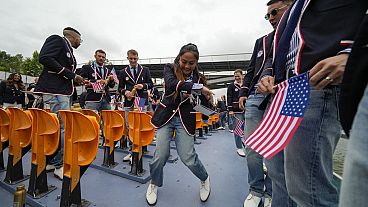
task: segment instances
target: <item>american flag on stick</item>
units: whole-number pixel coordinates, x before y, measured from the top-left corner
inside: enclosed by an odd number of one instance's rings
[[[117,74],[114,67],[113,67],[111,71],[111,76],[112,74],[115,83],[119,84],[119,80],[117,76]]]
[[[99,82],[92,82],[91,84],[94,92],[100,91],[105,89],[104,88],[103,84],[102,84]]]
[[[238,135],[239,137],[243,137],[244,135],[244,127],[245,123],[244,120],[241,120],[237,118],[238,120],[237,124],[234,130],[234,134]]]
[[[276,93],[269,109],[259,125],[257,127],[252,134],[247,137],[243,143],[247,145],[267,159],[269,159],[287,146],[302,120],[307,107],[310,93],[310,87],[308,73],[308,72],[289,79],[279,84],[277,93]]]
[[[139,112],[142,112],[145,105],[145,100],[147,99],[139,97],[135,97],[134,101],[134,105],[138,108]]]

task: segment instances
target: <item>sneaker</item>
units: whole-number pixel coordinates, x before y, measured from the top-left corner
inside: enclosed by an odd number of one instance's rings
[[[54,171],[54,176],[60,180],[63,180],[63,167],[62,167],[58,169],[56,167]]]
[[[133,155],[129,154],[127,155],[123,158],[123,162],[126,162],[131,161],[132,157],[132,156]]]
[[[146,200],[149,205],[155,205],[157,201],[157,186],[153,184],[149,184],[146,194]]]
[[[247,197],[244,202],[243,207],[256,207],[261,206],[262,202],[260,201],[263,200],[259,197],[255,196],[250,193]]]
[[[245,157],[245,154],[243,149],[237,149],[237,154],[242,157]]]
[[[210,182],[209,175],[208,177],[205,181],[201,181],[200,192],[200,198],[202,202],[208,201],[207,200],[210,194],[211,189],[210,186]]]
[[[225,128],[221,126],[217,129],[220,130],[225,130]]]
[[[54,170],[55,170],[55,166],[53,165],[46,165],[46,169],[44,169],[48,172]]]
[[[264,200],[264,207],[271,207],[272,199],[271,197],[266,196]]]
[[[229,130],[230,133],[233,133],[233,130]]]

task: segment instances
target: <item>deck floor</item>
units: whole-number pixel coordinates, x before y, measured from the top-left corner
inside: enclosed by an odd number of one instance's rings
[[[205,166],[210,176],[211,182],[211,194],[207,202],[201,202],[199,198],[199,188],[200,182],[180,160],[173,163],[167,163],[164,170],[164,186],[158,189],[158,200],[156,206],[163,207],[194,207],[198,206],[219,207],[237,207],[242,206],[244,200],[248,193],[247,174],[246,160],[236,154],[234,139],[232,134],[226,130],[222,130],[214,133],[205,140],[198,140],[203,142],[195,147],[200,159]],[[128,206],[137,207],[148,206],[145,199],[145,193],[149,182],[144,184],[114,175],[109,174],[101,170],[89,167],[81,179],[81,184],[82,198],[91,202],[93,206]],[[34,201],[46,206],[59,206],[61,187],[62,182],[53,177],[53,173],[48,173],[48,183],[57,186],[57,189],[45,197]],[[13,198],[12,194],[0,187],[0,206],[5,207],[11,207]],[[122,159],[125,154],[115,152],[115,161],[119,163],[120,168],[131,169],[127,163],[123,163]],[[30,170],[30,151],[23,159],[23,166],[25,174],[29,174]],[[148,164],[151,159],[144,157],[144,168],[148,171]],[[0,182],[4,180],[6,172],[0,172]],[[176,150],[171,149],[171,155],[177,156]],[[4,154],[4,159],[7,163],[7,149]],[[29,179],[23,182],[28,189]],[[153,151],[155,146],[150,146],[148,150]],[[96,159],[95,164],[101,164],[96,162],[101,159]]]

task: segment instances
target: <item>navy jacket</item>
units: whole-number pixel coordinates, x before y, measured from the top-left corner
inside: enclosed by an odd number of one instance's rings
[[[118,76],[119,81],[119,85],[118,89],[120,93],[124,96],[124,107],[128,107],[132,106],[134,102],[134,98],[132,98],[130,102],[125,96],[125,91],[127,90],[131,92],[135,84],[143,84],[143,89],[137,91],[138,96],[146,99],[146,101],[145,105],[148,105],[148,94],[147,90],[152,89],[153,85],[149,69],[148,67],[140,66],[142,65],[138,64],[137,71],[137,77],[132,78],[134,77],[133,76],[130,71],[129,67],[124,68],[126,69],[121,70]]]
[[[199,78],[199,74],[193,73],[193,77],[191,82],[187,82],[178,80],[174,72],[174,66],[171,64],[165,64],[164,68],[165,92],[160,103],[157,107],[151,120],[151,123],[157,128],[162,127],[168,123],[176,113],[180,118],[186,131],[190,135],[194,135],[195,131],[195,109],[194,111],[193,106],[188,97],[181,100],[181,94],[191,93],[192,89],[194,83],[202,83],[201,79]],[[173,95],[173,93],[178,92],[175,100]],[[200,96],[203,102],[203,96]]]
[[[83,65],[81,71],[81,76],[85,79],[90,81],[91,82],[95,82],[98,80],[102,80],[107,79],[111,72],[111,69],[108,68],[104,66],[103,67],[104,73],[103,71],[103,76],[97,72],[99,71],[95,69],[90,65]],[[113,81],[109,81],[108,85],[105,85],[104,90],[105,93],[95,93],[93,90],[92,86],[86,87],[87,93],[85,97],[85,102],[100,102],[102,98],[104,94],[105,96],[107,101],[111,101],[110,92],[109,93],[109,88],[113,88],[115,86],[115,82]]]
[[[234,83],[234,82],[230,84],[227,89],[227,97],[228,111],[238,112],[242,112],[244,111],[239,108],[239,95],[241,87],[240,85]]]
[[[17,89],[14,85],[7,85],[7,81],[2,81],[0,84],[0,105],[4,105],[2,104],[6,103],[15,104],[13,103],[17,102],[17,104],[21,104],[24,108],[25,106],[25,95],[22,91],[21,89]]]
[[[73,78],[74,80],[75,74],[76,62],[71,45],[65,37],[61,37],[57,35],[53,35],[48,37],[45,42],[41,49],[39,56],[39,61],[44,67],[34,91],[46,94],[65,95],[72,95],[74,91]]]

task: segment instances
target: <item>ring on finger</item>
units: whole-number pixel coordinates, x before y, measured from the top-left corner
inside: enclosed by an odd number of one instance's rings
[[[329,81],[332,82],[333,82],[334,79],[328,76],[324,79]]]

